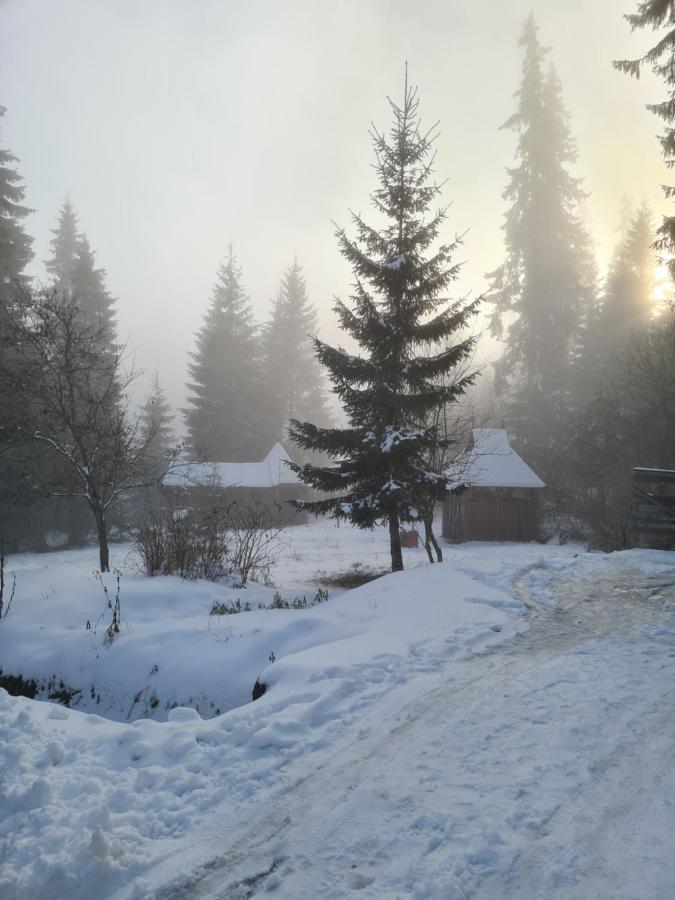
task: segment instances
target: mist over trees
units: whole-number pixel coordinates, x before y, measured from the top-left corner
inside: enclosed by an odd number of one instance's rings
[[[51,229],[52,237],[50,241],[51,252],[49,258],[45,260],[45,267],[55,287],[62,291],[73,292],[75,264],[80,238],[77,213],[67,197],[58,213],[56,227]]]
[[[650,328],[654,303],[656,256],[653,247],[655,231],[651,214],[643,203],[625,224],[625,229],[615,251],[608,274],[599,317],[599,329],[601,337],[606,346],[605,356],[610,356],[615,352],[626,348],[632,335]]]
[[[94,252],[86,235],[78,231],[77,215],[69,199],[66,199],[59,213],[56,227],[52,230],[51,255],[45,262],[45,267],[52,279],[53,286],[59,294],[70,296],[76,303],[87,323],[98,332],[99,330],[111,348],[116,336],[115,303],[107,289],[105,269],[96,266]]]
[[[185,416],[192,453],[212,461],[249,461],[261,459],[275,442],[287,439],[288,420],[296,416],[312,416],[326,422],[331,418],[321,368],[313,356],[311,337],[318,332],[318,314],[309,300],[301,266],[296,259],[284,274],[267,323],[260,325],[255,321],[250,300],[243,287],[242,274],[231,244],[226,262],[221,265],[209,308],[196,338],[196,349],[191,355],[188,407]]]
[[[270,320],[262,329],[262,356],[263,374],[269,405],[268,423],[270,427],[270,441],[285,440],[287,436],[288,422],[293,419],[308,419],[320,423],[328,423],[331,417],[322,369],[314,355],[312,339],[319,331],[317,310],[310,302],[302,269],[296,258],[283,275],[277,296],[273,303]]]
[[[259,346],[250,300],[243,287],[241,270],[231,244],[226,259],[219,268],[210,304],[196,338],[196,349],[191,355],[188,405],[185,414],[190,446],[194,452],[216,461],[240,461],[259,458],[265,451],[254,419],[262,394]]]
[[[434,511],[448,490],[447,469],[460,449],[455,422],[478,416],[473,358],[481,327],[500,343],[495,368],[484,367],[481,394],[489,396],[489,424],[505,427],[523,455],[547,483],[546,530],[618,546],[625,538],[632,466],[675,466],[675,315],[657,299],[656,269],[662,253],[675,253],[675,216],[666,216],[658,232],[645,202],[623,211],[610,264],[600,273],[585,207],[587,188],[577,175],[577,150],[559,78],[531,14],[517,42],[522,61],[513,110],[501,127],[514,134],[515,160],[508,168],[502,204],[494,197],[494,221],[503,213],[503,257],[487,277],[484,319],[476,302],[450,301],[444,294],[460,273],[455,257],[462,240],[448,237],[445,209],[436,210],[440,188],[433,179],[435,130],[420,131],[417,92],[407,86],[388,135],[372,130],[378,186],[372,195],[374,221],[353,214],[354,237],[338,229],[339,251],[351,267],[355,282],[350,304],[338,302],[334,308],[348,349],[320,339],[320,296],[304,281],[302,247],[282,274],[265,320],[259,321],[232,243],[218,269],[210,297],[190,297],[191,304],[207,303],[185,370],[187,402],[177,419],[156,372],[145,398],[127,371],[117,326],[117,303],[70,197],[62,203],[51,231],[44,284],[26,274],[33,257],[24,185],[14,153],[0,146],[0,491],[1,513],[21,503],[43,522],[48,498],[52,526],[72,544],[86,540],[94,529],[103,548],[120,493],[159,477],[180,446],[186,458],[217,462],[261,461],[277,440],[288,444],[299,476],[318,493],[306,508],[367,528],[388,522],[394,570],[402,566],[399,529],[407,523],[423,524],[430,561],[442,555],[433,532]],[[647,0],[627,19],[633,29],[653,27],[662,38],[642,59],[615,63],[631,76],[650,66],[665,85],[668,98],[650,107],[666,126],[659,139],[667,166],[675,164],[675,2]],[[4,514],[0,531],[16,546],[29,546],[36,528]],[[73,496],[86,513],[61,515]]]
[[[142,408],[139,425],[142,442],[150,459],[155,460],[161,463],[171,458],[177,444],[174,422],[174,414],[170,404],[167,399],[157,371],[156,370],[150,392]]]
[[[517,132],[516,166],[509,169],[509,181],[503,196],[509,203],[503,228],[506,251],[505,261],[489,277],[488,301],[492,304],[491,332],[505,340],[505,348],[496,366],[496,397],[523,450],[545,479],[555,477],[557,449],[563,439],[571,397],[571,364],[574,341],[578,340],[585,311],[593,302],[596,288],[594,264],[581,208],[585,196],[580,182],[570,171],[577,158],[555,68],[545,65],[549,50],[541,44],[534,16],[529,16],[519,42],[524,54],[521,83],[516,95],[517,109],[502,127]]]

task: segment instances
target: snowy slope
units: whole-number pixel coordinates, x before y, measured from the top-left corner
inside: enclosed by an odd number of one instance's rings
[[[268,890],[284,897],[411,897],[583,897],[616,895],[574,892],[591,878],[590,853],[601,850],[609,861],[597,884],[606,884],[614,858],[625,859],[618,898],[656,898],[675,871],[669,853],[657,851],[647,893],[636,893],[635,859],[619,851],[614,831],[595,832],[594,809],[620,803],[622,789],[645,810],[636,855],[675,824],[675,782],[672,765],[660,766],[667,741],[675,671],[675,633],[665,585],[675,581],[675,554],[578,555],[575,548],[467,545],[450,552],[447,564],[393,574],[308,610],[274,610],[231,617],[236,624],[248,617],[267,639],[279,613],[296,644],[263,669],[271,690],[260,700],[204,721],[194,710],[174,708],[165,722],[142,719],[127,725],[51,704],[0,695],[0,896],[10,898],[241,897]],[[204,657],[188,615],[183,654],[206,684],[228,676],[228,642],[217,644],[222,657]],[[644,753],[646,777],[629,785],[625,756],[634,768]],[[527,632],[520,600],[535,604]],[[626,592],[606,609],[617,579]],[[625,837],[633,819],[619,816],[618,834]],[[588,601],[589,584],[597,586],[601,600]],[[132,631],[115,640],[131,644]]]

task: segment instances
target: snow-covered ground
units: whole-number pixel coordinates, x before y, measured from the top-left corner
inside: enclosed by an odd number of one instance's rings
[[[84,553],[12,558],[18,581],[15,606],[0,626],[0,667],[34,678],[59,666],[64,678],[93,678],[106,692],[105,710],[118,720],[0,693],[0,898],[248,897],[265,893],[288,898],[342,897],[493,898],[605,898],[660,900],[675,896],[675,768],[671,753],[675,732],[675,554],[638,551],[611,555],[585,554],[579,548],[530,545],[465,545],[447,549],[444,565],[425,566],[422,551],[407,551],[408,568],[304,610],[258,610],[218,619],[216,635],[207,611],[230,588],[134,576],[131,558],[122,577],[122,630],[109,647],[83,625],[87,604],[100,611],[102,590],[91,574],[93,559]],[[374,569],[387,564],[386,536],[321,523],[293,530],[271,577],[286,597],[310,592],[317,571],[342,571],[358,561]],[[182,705],[151,718],[126,721],[125,699],[140,677],[156,680],[163,703]],[[270,687],[254,704],[244,694],[259,673]],[[199,697],[204,718],[184,704]],[[251,586],[249,597],[270,596],[266,589]]]
[[[285,602],[314,601],[322,576],[350,571],[354,565],[376,571],[387,570],[388,552],[384,531],[361,532],[323,520],[308,526],[287,529],[281,538],[270,572],[275,588],[249,583],[245,588],[166,577],[150,579],[139,574],[139,562],[131,544],[112,547],[112,567],[120,573],[121,634],[109,645],[104,636],[111,619],[106,596],[113,602],[118,589],[116,572],[102,578],[96,574],[97,550],[16,555],[7,562],[16,577],[16,595],[10,615],[0,625],[0,671],[37,682],[39,699],[72,692],[71,707],[123,721],[146,716],[162,720],[175,705],[190,706],[209,717],[249,702],[256,677],[268,664],[271,653],[280,661],[292,654],[363,630],[376,615],[367,604],[347,614],[331,602],[342,591],[329,587],[329,603],[306,610],[258,610],[271,604],[277,589]],[[251,608],[250,612],[232,615],[208,616],[216,603]],[[415,566],[427,559],[423,549],[405,550],[406,565]]]

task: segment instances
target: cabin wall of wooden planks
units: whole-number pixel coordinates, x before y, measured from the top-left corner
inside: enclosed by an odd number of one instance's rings
[[[442,535],[451,542],[478,541],[514,541],[523,542],[539,540],[539,516],[538,491],[521,489],[472,487],[449,497],[443,505]]]

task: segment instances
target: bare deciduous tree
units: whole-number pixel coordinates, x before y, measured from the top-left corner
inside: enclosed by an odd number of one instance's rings
[[[124,493],[157,481],[163,474],[150,465],[146,452],[150,437],[145,433],[142,438],[138,418],[131,413],[128,392],[137,374],[125,365],[125,346],[111,345],[108,331],[87,322],[73,297],[55,292],[20,290],[6,312],[5,351],[0,358],[0,389],[10,400],[9,423],[5,423],[5,440],[28,458],[33,454],[29,489],[32,496],[79,497],[87,503],[96,524],[101,572],[109,572],[108,511],[114,500]],[[35,465],[36,454],[41,464]]]

